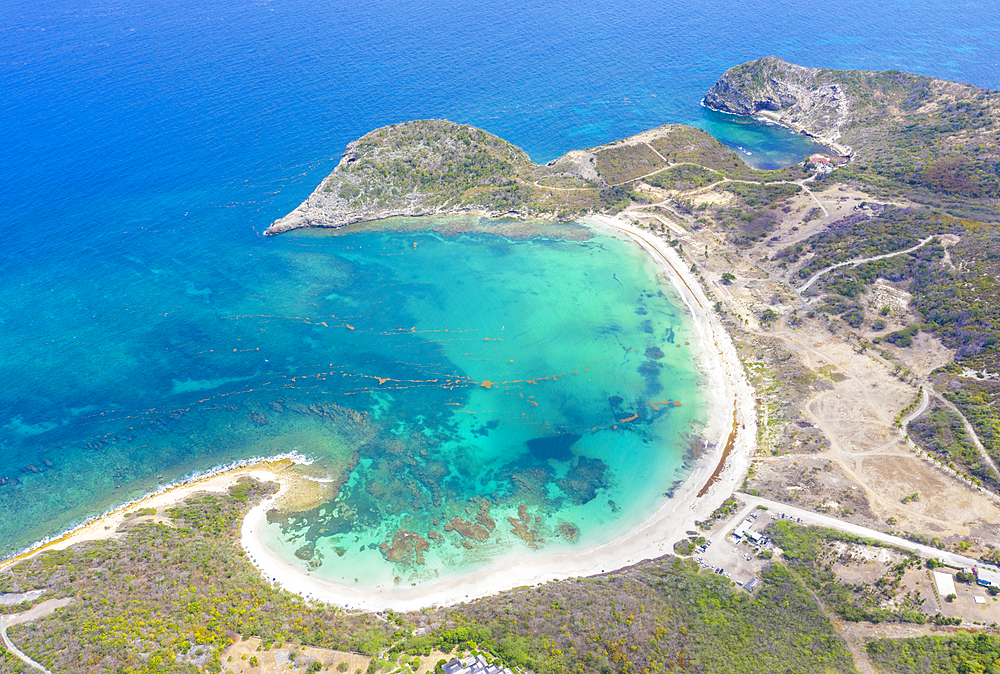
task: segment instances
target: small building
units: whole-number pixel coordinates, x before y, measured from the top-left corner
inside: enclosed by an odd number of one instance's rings
[[[751,593],[756,589],[760,582],[756,576],[743,585],[744,589]]]
[[[743,522],[740,523],[733,533],[733,536],[738,540],[742,538],[753,524],[753,522],[750,518],[746,518]]]
[[[760,533],[752,531],[747,531],[746,534],[750,541],[756,544],[761,544],[763,537]]]
[[[976,568],[977,584],[986,587],[1000,587],[1000,573],[992,570],[981,568]]]
[[[495,665],[489,664],[482,655],[475,657],[471,656],[461,659],[454,659],[443,665],[442,670],[447,674],[515,674],[508,668],[500,668]]]

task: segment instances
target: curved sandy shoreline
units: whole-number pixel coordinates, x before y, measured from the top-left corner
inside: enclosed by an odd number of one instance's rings
[[[414,610],[433,605],[450,605],[490,595],[519,586],[607,572],[672,552],[673,546],[697,520],[704,520],[738,488],[747,472],[756,441],[756,420],[752,391],[733,344],[702,288],[675,251],[659,238],[638,229],[623,219],[595,216],[588,221],[602,229],[625,234],[640,244],[664,268],[689,311],[699,338],[699,363],[706,380],[710,411],[705,433],[710,445],[698,465],[677,492],[639,525],[603,545],[580,551],[547,555],[541,560],[516,549],[493,560],[489,565],[464,576],[422,581],[416,586],[372,587],[354,588],[323,581],[283,561],[263,544],[258,533],[266,524],[266,515],[285,491],[286,487],[251,510],[243,522],[240,542],[251,560],[266,577],[287,590],[317,600],[353,609],[372,610]]]
[[[0,563],[0,570],[46,550],[60,550],[82,541],[112,538],[129,513],[141,508],[160,508],[177,503],[196,493],[224,491],[243,476],[280,483],[281,489],[250,510],[242,524],[239,542],[251,561],[266,578],[289,591],[317,600],[353,609],[370,610],[414,610],[433,605],[449,605],[483,597],[520,586],[608,572],[671,552],[675,543],[699,520],[704,520],[738,488],[746,474],[756,441],[756,421],[752,391],[732,342],[705,293],[676,252],[661,239],[621,219],[594,215],[588,222],[606,231],[627,235],[641,245],[662,267],[690,312],[698,338],[698,355],[709,401],[709,414],[705,431],[707,449],[681,487],[640,524],[605,544],[583,550],[549,554],[541,558],[517,549],[495,558],[489,565],[462,576],[453,575],[408,586],[354,588],[323,581],[280,559],[261,542],[260,531],[267,526],[267,512],[276,507],[294,482],[280,472],[303,457],[284,456],[248,462],[176,484],[119,507],[68,532]]]
[[[276,481],[281,482],[279,471],[286,466],[307,462],[305,457],[293,452],[288,454],[246,460],[207,471],[192,478],[167,485],[157,491],[127,502],[66,531],[55,537],[38,542],[26,549],[0,562],[0,571],[46,551],[62,550],[81,542],[113,538],[126,518],[137,510],[145,508],[159,509],[175,505],[195,494],[208,492],[217,493],[225,491],[243,477],[251,477],[262,482]]]

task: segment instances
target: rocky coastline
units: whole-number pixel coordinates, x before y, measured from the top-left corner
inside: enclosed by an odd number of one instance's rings
[[[540,171],[524,151],[494,135],[474,127],[441,120],[418,120],[380,128],[349,144],[340,162],[305,201],[290,213],[271,224],[263,234],[270,235],[305,227],[337,228],[361,222],[397,217],[412,217],[434,215],[476,215],[493,218],[542,218],[552,216],[551,211],[537,202],[532,183]]]
[[[843,143],[843,130],[853,120],[851,101],[843,86],[834,80],[830,74],[835,71],[804,67],[785,62],[776,57],[767,57],[730,68],[707,93],[703,100],[705,106],[721,112],[739,115],[760,117],[783,125],[812,138],[843,156],[850,156],[853,148]]]

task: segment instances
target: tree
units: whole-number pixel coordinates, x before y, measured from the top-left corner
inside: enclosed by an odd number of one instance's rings
[[[725,285],[730,285],[737,278],[732,274],[728,272],[722,274],[722,283]]]

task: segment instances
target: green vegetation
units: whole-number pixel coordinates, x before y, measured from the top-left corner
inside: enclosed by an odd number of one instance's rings
[[[907,349],[921,330],[932,333],[957,352],[954,365],[944,369],[943,375],[959,375],[964,369],[1000,371],[1000,304],[992,300],[1000,295],[1000,234],[995,227],[953,217],[935,210],[889,208],[882,212],[852,216],[831,225],[826,231],[779,252],[774,258],[782,264],[793,264],[809,252],[815,256],[795,273],[802,280],[836,263],[902,250],[915,246],[920,238],[940,234],[956,234],[960,241],[948,247],[949,264],[945,263],[945,248],[937,238],[913,252],[853,267],[842,268],[821,278],[809,291],[824,297],[818,309],[832,313],[842,313],[855,328],[866,317],[856,299],[879,278],[894,282],[909,282],[910,307],[920,313],[921,321],[876,339]],[[945,394],[970,422],[994,461],[1000,461],[1000,384],[961,376],[951,376]],[[968,473],[990,483],[996,478],[967,456]]]
[[[735,513],[739,506],[738,500],[734,497],[728,497],[720,507],[716,509],[708,519],[702,522],[698,522],[697,526],[701,529],[706,531],[710,529],[715,522],[723,519],[727,519]]]
[[[700,546],[706,542],[705,536],[694,536],[682,539],[674,545],[674,553],[681,556],[688,556],[692,554],[698,546]]]
[[[854,147],[857,156],[840,177],[850,176],[865,182],[866,188],[903,195],[916,200],[926,199],[937,204],[1000,198],[1000,164],[986,148],[996,148],[1000,139],[1000,93],[891,70],[882,72],[798,68],[770,56],[733,67],[722,76],[728,86],[711,90],[705,100],[718,109],[748,114],[763,108],[786,109],[796,105],[796,95],[788,95],[787,83],[818,93],[836,88],[847,103],[846,113],[827,97],[816,106],[825,110],[815,117],[813,132],[822,133],[838,128],[843,143]]]
[[[998,402],[1000,402],[1000,386],[971,380],[963,380],[961,389],[945,393],[946,398],[961,409],[964,415],[972,425],[983,446],[996,463],[1000,459],[1000,416],[998,416]]]
[[[806,527],[779,520],[772,524],[767,531],[789,561],[789,568],[814,592],[826,608],[845,620],[852,621],[925,623],[929,619],[920,609],[922,602],[918,596],[909,592],[899,597],[900,582],[907,568],[919,566],[920,562],[916,555],[907,551],[899,551],[904,560],[891,566],[886,574],[872,584],[854,585],[841,582],[833,571],[833,563],[839,559],[831,544],[836,541],[846,543],[855,543],[879,547],[889,547],[879,542],[820,527]],[[894,602],[896,609],[882,608],[887,601]]]
[[[86,543],[65,551],[43,553],[14,567],[7,576],[20,588],[48,588],[47,597],[71,597],[74,603],[45,619],[11,628],[10,634],[23,650],[55,672],[81,671],[84,662],[90,671],[175,672],[193,671],[174,664],[178,655],[192,654],[199,649],[215,658],[238,634],[260,636],[266,643],[288,641],[374,653],[391,641],[396,627],[365,615],[351,615],[332,607],[311,605],[296,596],[270,586],[246,559],[235,540],[244,511],[271,490],[262,485],[244,481],[228,495],[208,495],[189,499],[186,505],[169,511],[177,527],[151,523],[137,525],[122,539]]]
[[[872,214],[862,213],[846,217],[832,224],[822,232],[793,247],[787,248],[777,254],[775,258],[792,264],[808,252],[814,255],[810,262],[797,271],[795,275],[804,280],[821,270],[838,263],[895,252],[915,246],[920,238],[932,235],[962,231],[962,223],[950,217],[921,209],[888,208],[881,212]],[[822,281],[832,290],[853,298],[868,284],[880,277],[898,280],[913,276],[913,266],[940,260],[944,254],[944,249],[932,242],[907,255],[892,257],[851,268],[844,268]]]
[[[889,674],[991,674],[1000,672],[1000,638],[983,633],[975,634],[960,631],[946,636],[928,636],[895,640],[885,639],[873,640],[866,645],[867,655],[880,670]]]
[[[429,655],[431,649],[481,652],[490,660],[543,673],[604,671],[628,673],[697,671],[706,673],[795,671],[855,672],[845,646],[799,576],[778,565],[765,569],[761,588],[753,597],[721,576],[701,571],[693,562],[667,557],[603,576],[522,588],[456,607],[377,617],[304,602],[301,598],[270,586],[247,561],[236,543],[241,514],[272,490],[267,486],[245,480],[227,495],[198,496],[170,512],[175,528],[150,522],[135,525],[120,539],[82,544],[66,551],[44,553],[0,575],[5,589],[47,588],[51,597],[71,597],[74,603],[42,620],[12,628],[12,637],[28,653],[55,672],[97,671],[141,674],[222,671],[221,650],[240,635],[262,637],[265,649],[279,643],[312,645],[373,654],[372,672]],[[19,672],[21,667],[0,650],[0,671]],[[425,626],[424,634],[412,636],[417,625]]]
[[[801,191],[801,187],[791,183],[774,183],[770,184],[739,182],[726,182],[713,189],[733,195],[733,200],[725,206],[711,206],[710,212],[717,223],[726,229],[730,240],[737,246],[750,246],[763,239],[773,230],[780,220],[780,215],[777,210],[787,199]]]
[[[376,129],[348,146],[342,161],[304,205],[268,230],[270,234],[302,226],[338,226],[397,215],[476,212],[531,218],[543,216],[566,220],[597,212],[613,214],[647,198],[633,189],[640,177],[653,185],[675,188],[701,184],[724,178],[765,183],[804,177],[801,168],[778,171],[760,171],[749,168],[734,153],[703,131],[678,125],[658,128],[649,143],[630,140],[593,148],[585,153],[571,153],[544,166],[535,165],[522,150],[495,136],[474,127],[438,120],[417,120]],[[753,194],[755,185],[735,189],[745,197],[757,220],[766,208]],[[779,191],[799,188],[784,186]]]
[[[848,95],[858,102],[854,107],[855,117],[845,135],[845,140],[864,148],[861,160],[853,170],[855,174],[868,173],[873,184],[893,183],[903,188],[907,196],[919,200],[925,193],[976,199],[996,199],[1000,194],[997,163],[981,155],[983,146],[997,147],[997,114],[1000,98],[997,93],[938,81],[931,78],[892,71],[876,73],[860,71],[824,71],[846,86]],[[906,115],[900,123],[885,115],[886,108]]]
[[[904,418],[905,418],[919,406],[924,397],[924,389],[921,384],[913,401],[901,410],[894,421],[894,425],[898,428],[902,428]]]
[[[920,323],[909,324],[907,328],[887,334],[882,340],[894,344],[900,347],[905,348],[912,346],[913,339],[920,331]]]
[[[481,645],[488,644],[506,663],[540,672],[588,672],[697,671],[706,673],[795,671],[855,672],[848,652],[806,587],[782,565],[773,566],[764,571],[762,589],[754,598],[719,575],[701,572],[693,563],[667,558],[608,576],[549,584],[538,588],[517,590],[448,611],[453,631],[440,631],[445,646],[466,639]],[[795,632],[787,630],[789,620],[795,620]]]
[[[734,152],[704,131],[691,127],[677,125],[670,127],[670,132],[650,141],[650,145],[672,164],[691,164],[711,171],[733,180],[744,180],[756,182],[771,182],[800,179],[808,176],[799,166],[773,171],[758,170],[750,167]]]
[[[678,190],[685,191],[703,187],[716,182],[723,178],[723,174],[696,164],[680,164],[664,170],[643,180],[653,186],[668,190]]]
[[[388,205],[395,198],[418,193],[425,194],[428,205],[439,205],[458,198],[467,203],[506,209],[532,197],[530,191],[516,183],[518,175],[534,166],[526,154],[508,142],[474,127],[436,120],[424,120],[393,125],[375,130],[350,145],[337,177],[326,180],[325,191],[334,192],[347,201],[348,207],[358,209]]]
[[[938,457],[944,463],[979,480],[993,490],[1000,489],[1000,481],[989,465],[984,462],[978,450],[967,433],[964,425],[956,414],[945,405],[934,405],[925,413],[910,423],[908,427],[908,434],[922,449]],[[971,406],[967,402],[966,409]]]
[[[665,162],[645,143],[617,144],[594,151],[598,174],[610,185],[617,185],[640,177],[665,167]]]
[[[7,674],[24,674],[37,671],[32,668],[27,667],[22,661],[7,650],[1,642],[0,644],[0,672]]]
[[[786,199],[802,191],[801,186],[791,183],[775,183],[769,184],[738,182],[730,182],[719,186],[719,189],[736,195],[742,203],[751,208],[774,208]]]

